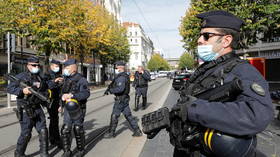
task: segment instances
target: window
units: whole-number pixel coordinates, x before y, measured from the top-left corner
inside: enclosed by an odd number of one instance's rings
[[[136,51],[135,55],[135,59],[138,60],[138,53]]]
[[[130,32],[130,36],[132,36],[132,32]]]
[[[137,32],[135,32],[135,36],[137,36]]]
[[[137,43],[137,39],[135,39],[135,43]]]

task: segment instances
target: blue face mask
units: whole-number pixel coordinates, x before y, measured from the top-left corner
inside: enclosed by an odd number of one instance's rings
[[[70,76],[71,74],[69,70],[68,69],[64,69],[63,71],[63,75],[66,76]]]
[[[55,68],[51,70],[56,73],[59,72],[60,68],[59,67],[55,67]]]
[[[32,68],[31,71],[32,74],[37,74],[39,72],[39,68]]]
[[[219,55],[218,53],[213,52],[213,45],[199,45],[197,48],[198,55],[201,60],[205,62],[207,61],[211,61],[216,59]]]

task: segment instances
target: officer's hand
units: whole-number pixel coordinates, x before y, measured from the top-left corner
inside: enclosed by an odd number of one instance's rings
[[[58,112],[61,112],[59,113],[63,112],[63,108],[61,106],[58,108]]]
[[[23,89],[23,93],[26,95],[31,94],[31,91],[28,89],[32,87],[27,87]]]
[[[64,101],[65,101],[72,98],[73,96],[73,94],[69,93],[67,94],[63,94],[62,99]]]
[[[180,97],[180,99],[178,99],[177,104],[174,105],[171,110],[171,114],[174,116],[177,116],[179,117],[184,121],[188,120],[187,119],[187,110],[190,105],[192,105],[192,102],[196,100],[197,98],[194,97],[189,95],[184,96]]]
[[[59,77],[55,79],[55,82],[62,82],[63,80],[63,78],[61,77]]]

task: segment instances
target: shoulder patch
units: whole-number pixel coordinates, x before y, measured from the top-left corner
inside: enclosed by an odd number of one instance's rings
[[[263,96],[265,96],[265,91],[262,86],[261,86],[258,84],[254,82],[251,86],[251,89],[257,94]]]

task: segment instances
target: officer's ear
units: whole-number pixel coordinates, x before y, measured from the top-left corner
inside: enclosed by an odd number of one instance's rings
[[[232,44],[233,39],[232,35],[225,35],[223,40],[222,43],[224,48],[231,47],[231,42]]]

